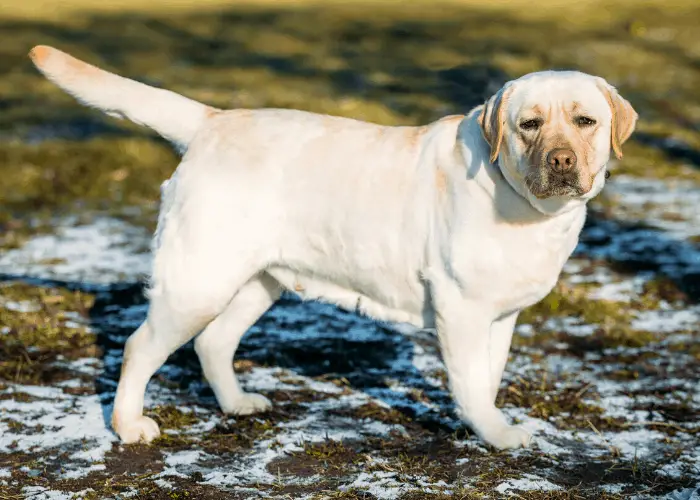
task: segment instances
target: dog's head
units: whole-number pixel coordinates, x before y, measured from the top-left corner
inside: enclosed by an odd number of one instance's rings
[[[574,71],[549,71],[530,74],[508,83],[485,104],[479,118],[484,137],[491,147],[491,162],[498,162],[507,181],[536,208],[544,213],[555,213],[570,205],[585,202],[599,193],[603,186],[611,149],[619,159],[622,155],[621,146],[634,130],[637,114],[629,103],[619,95],[615,89],[601,78]]]

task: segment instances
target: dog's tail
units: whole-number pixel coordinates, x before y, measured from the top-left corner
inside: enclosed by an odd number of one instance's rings
[[[189,143],[208,115],[212,114],[215,109],[170,91],[149,86],[114,74],[90,65],[54,48],[46,46],[35,46],[29,55],[36,66],[47,78],[84,104],[97,108],[112,116],[129,119],[134,122],[151,128],[180,148],[185,148]]]

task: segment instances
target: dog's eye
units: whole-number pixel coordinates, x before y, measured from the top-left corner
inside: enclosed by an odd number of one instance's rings
[[[584,127],[588,127],[593,125],[596,124],[596,120],[593,119],[585,116],[579,116],[575,118],[575,123],[579,126]]]
[[[524,130],[535,130],[541,127],[542,123],[543,122],[539,119],[529,119],[531,120],[527,120],[520,123],[520,128]]]

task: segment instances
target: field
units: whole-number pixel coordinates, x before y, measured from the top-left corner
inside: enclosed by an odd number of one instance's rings
[[[106,498],[175,499],[193,498],[424,499],[518,498],[541,499],[700,498],[700,6],[694,1],[496,1],[462,0],[357,2],[289,0],[180,2],[119,0],[103,4],[88,1],[0,0],[0,499]],[[324,305],[285,297],[245,336],[234,363],[247,390],[262,392],[276,404],[268,414],[234,418],[220,413],[190,344],[174,354],[149,385],[146,410],[166,432],[152,445],[121,445],[108,425],[125,340],[147,311],[141,283],[149,268],[149,239],[156,222],[160,183],[171,175],[178,161],[171,148],[151,132],[83,108],[39,75],[26,56],[34,44],[49,44],[112,71],[222,107],[289,107],[391,124],[418,124],[478,106],[507,80],[538,69],[576,69],[606,77],[640,112],[640,124],[600,197],[593,202],[580,244],[552,294],[521,315],[498,406],[535,433],[535,443],[527,450],[496,452],[483,446],[455,416],[434,334],[406,331]]]

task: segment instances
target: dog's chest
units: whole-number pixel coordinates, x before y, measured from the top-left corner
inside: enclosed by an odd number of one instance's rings
[[[564,264],[574,250],[586,213],[580,215],[576,214],[568,220],[559,221],[531,226],[520,226],[500,225],[493,228],[471,254],[474,264],[470,267],[473,271],[472,279],[464,281],[475,285],[469,287],[475,299],[486,300],[500,314],[507,314],[532,305],[541,300],[555,286]]]

